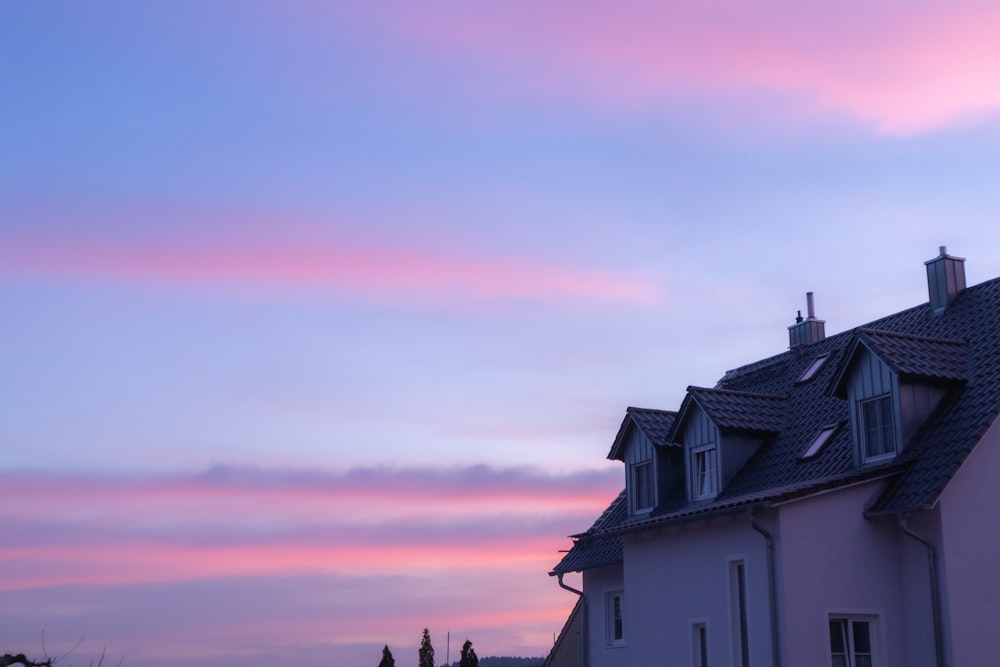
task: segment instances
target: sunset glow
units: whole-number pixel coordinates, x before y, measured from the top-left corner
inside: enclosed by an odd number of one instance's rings
[[[979,0],[908,4],[627,0],[331,3],[312,0],[155,0],[90,2],[0,2],[0,652],[67,658],[62,664],[118,663],[140,667],[373,667],[387,643],[401,666],[414,663],[422,629],[429,628],[443,664],[446,638],[472,640],[478,655],[545,656],[577,598],[547,573],[624,486],[622,465],[605,459],[627,405],[676,410],[689,385],[712,387],[728,369],[787,350],[787,331],[811,290],[829,334],[927,300],[923,263],[942,245],[968,261],[969,285],[1000,275],[1000,78],[1000,8]]]

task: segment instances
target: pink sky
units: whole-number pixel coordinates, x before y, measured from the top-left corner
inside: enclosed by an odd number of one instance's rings
[[[922,265],[943,245],[968,260],[969,284],[1000,275],[1000,78],[1000,11],[994,2],[596,1],[328,3],[315,0],[157,0],[92,2],[0,3],[0,350],[0,651],[60,654],[84,637],[72,664],[85,664],[102,649],[136,667],[259,665],[370,667],[388,642],[401,665],[414,661],[422,627],[430,627],[442,662],[445,633],[474,641],[478,654],[544,655],[575,599],[547,575],[574,533],[584,531],[620,488],[624,472],[605,458],[627,405],[675,410],[688,385],[711,386],[727,369],[786,350],[788,327],[812,290],[829,334],[927,299]]]
[[[162,587],[227,586],[236,581],[246,592],[269,589],[271,582],[311,582],[313,596],[324,590],[336,607],[337,581],[380,581],[389,576],[400,584],[382,591],[382,603],[343,619],[335,616],[302,624],[259,611],[253,619],[222,620],[222,646],[229,631],[238,636],[253,632],[304,645],[333,645],[365,639],[403,645],[426,624],[440,634],[452,631],[476,638],[484,651],[503,651],[506,645],[490,638],[496,628],[534,627],[534,635],[503,635],[524,647],[558,629],[573,600],[544,574],[568,543],[563,536],[590,522],[621,483],[617,472],[558,475],[530,469],[497,469],[482,466],[462,469],[358,469],[339,472],[218,468],[192,475],[3,474],[0,478],[0,526],[10,537],[0,548],[0,595],[39,593],[19,607],[22,619],[42,618],[59,608],[58,621],[46,632],[51,652],[76,639],[56,633],[74,618],[92,635],[110,636],[127,617],[144,611],[125,607],[98,619],[85,620],[88,611],[109,591],[149,590],[146,605],[159,606]],[[190,625],[179,618],[158,624],[158,643],[184,645]],[[443,593],[462,609],[461,617],[413,607],[421,597]],[[461,588],[470,583],[493,591],[531,589],[531,599],[492,596],[488,609],[474,602],[480,595]],[[126,656],[145,653],[146,637],[124,637],[114,641],[115,650]],[[307,600],[293,590],[279,604],[311,604]]]

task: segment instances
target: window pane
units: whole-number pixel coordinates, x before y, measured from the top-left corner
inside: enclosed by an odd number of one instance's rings
[[[864,453],[866,458],[875,457],[893,453],[895,449],[894,443],[895,439],[892,401],[890,395],[866,401],[861,404],[862,431],[864,439]]]
[[[615,640],[621,640],[623,637],[623,627],[622,598],[619,594],[613,597],[614,613],[613,636]]]
[[[853,645],[855,653],[871,654],[870,632],[869,623],[865,621],[852,621]]]
[[[846,621],[832,620],[829,623],[830,640],[831,654],[845,654],[845,638],[843,626]]]

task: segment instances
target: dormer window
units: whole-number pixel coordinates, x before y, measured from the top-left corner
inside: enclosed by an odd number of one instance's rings
[[[691,466],[693,499],[697,500],[713,498],[717,494],[718,488],[717,459],[717,449],[714,443],[692,449],[692,461]]]
[[[869,462],[893,457],[896,453],[895,434],[892,399],[890,394],[886,394],[860,402],[859,407],[861,426],[860,431],[863,439],[862,448],[864,460]]]
[[[655,505],[655,487],[653,462],[648,460],[632,465],[633,513],[639,513],[651,510]]]

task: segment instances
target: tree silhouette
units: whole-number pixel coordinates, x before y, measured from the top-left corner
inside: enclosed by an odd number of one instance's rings
[[[34,661],[29,659],[23,654],[11,655],[13,654],[6,654],[0,657],[0,667],[8,667],[12,665],[23,665],[26,667],[52,667],[54,662],[53,659],[47,659],[40,661]]]
[[[418,654],[419,658],[418,667],[435,667],[434,658],[434,651],[428,629],[424,628],[420,648]]]
[[[461,655],[459,667],[478,667],[479,663],[478,657],[472,646],[472,641],[466,640],[461,650]]]
[[[383,649],[382,656],[381,660],[378,667],[395,667],[395,663],[394,658],[388,646],[386,644]]]

